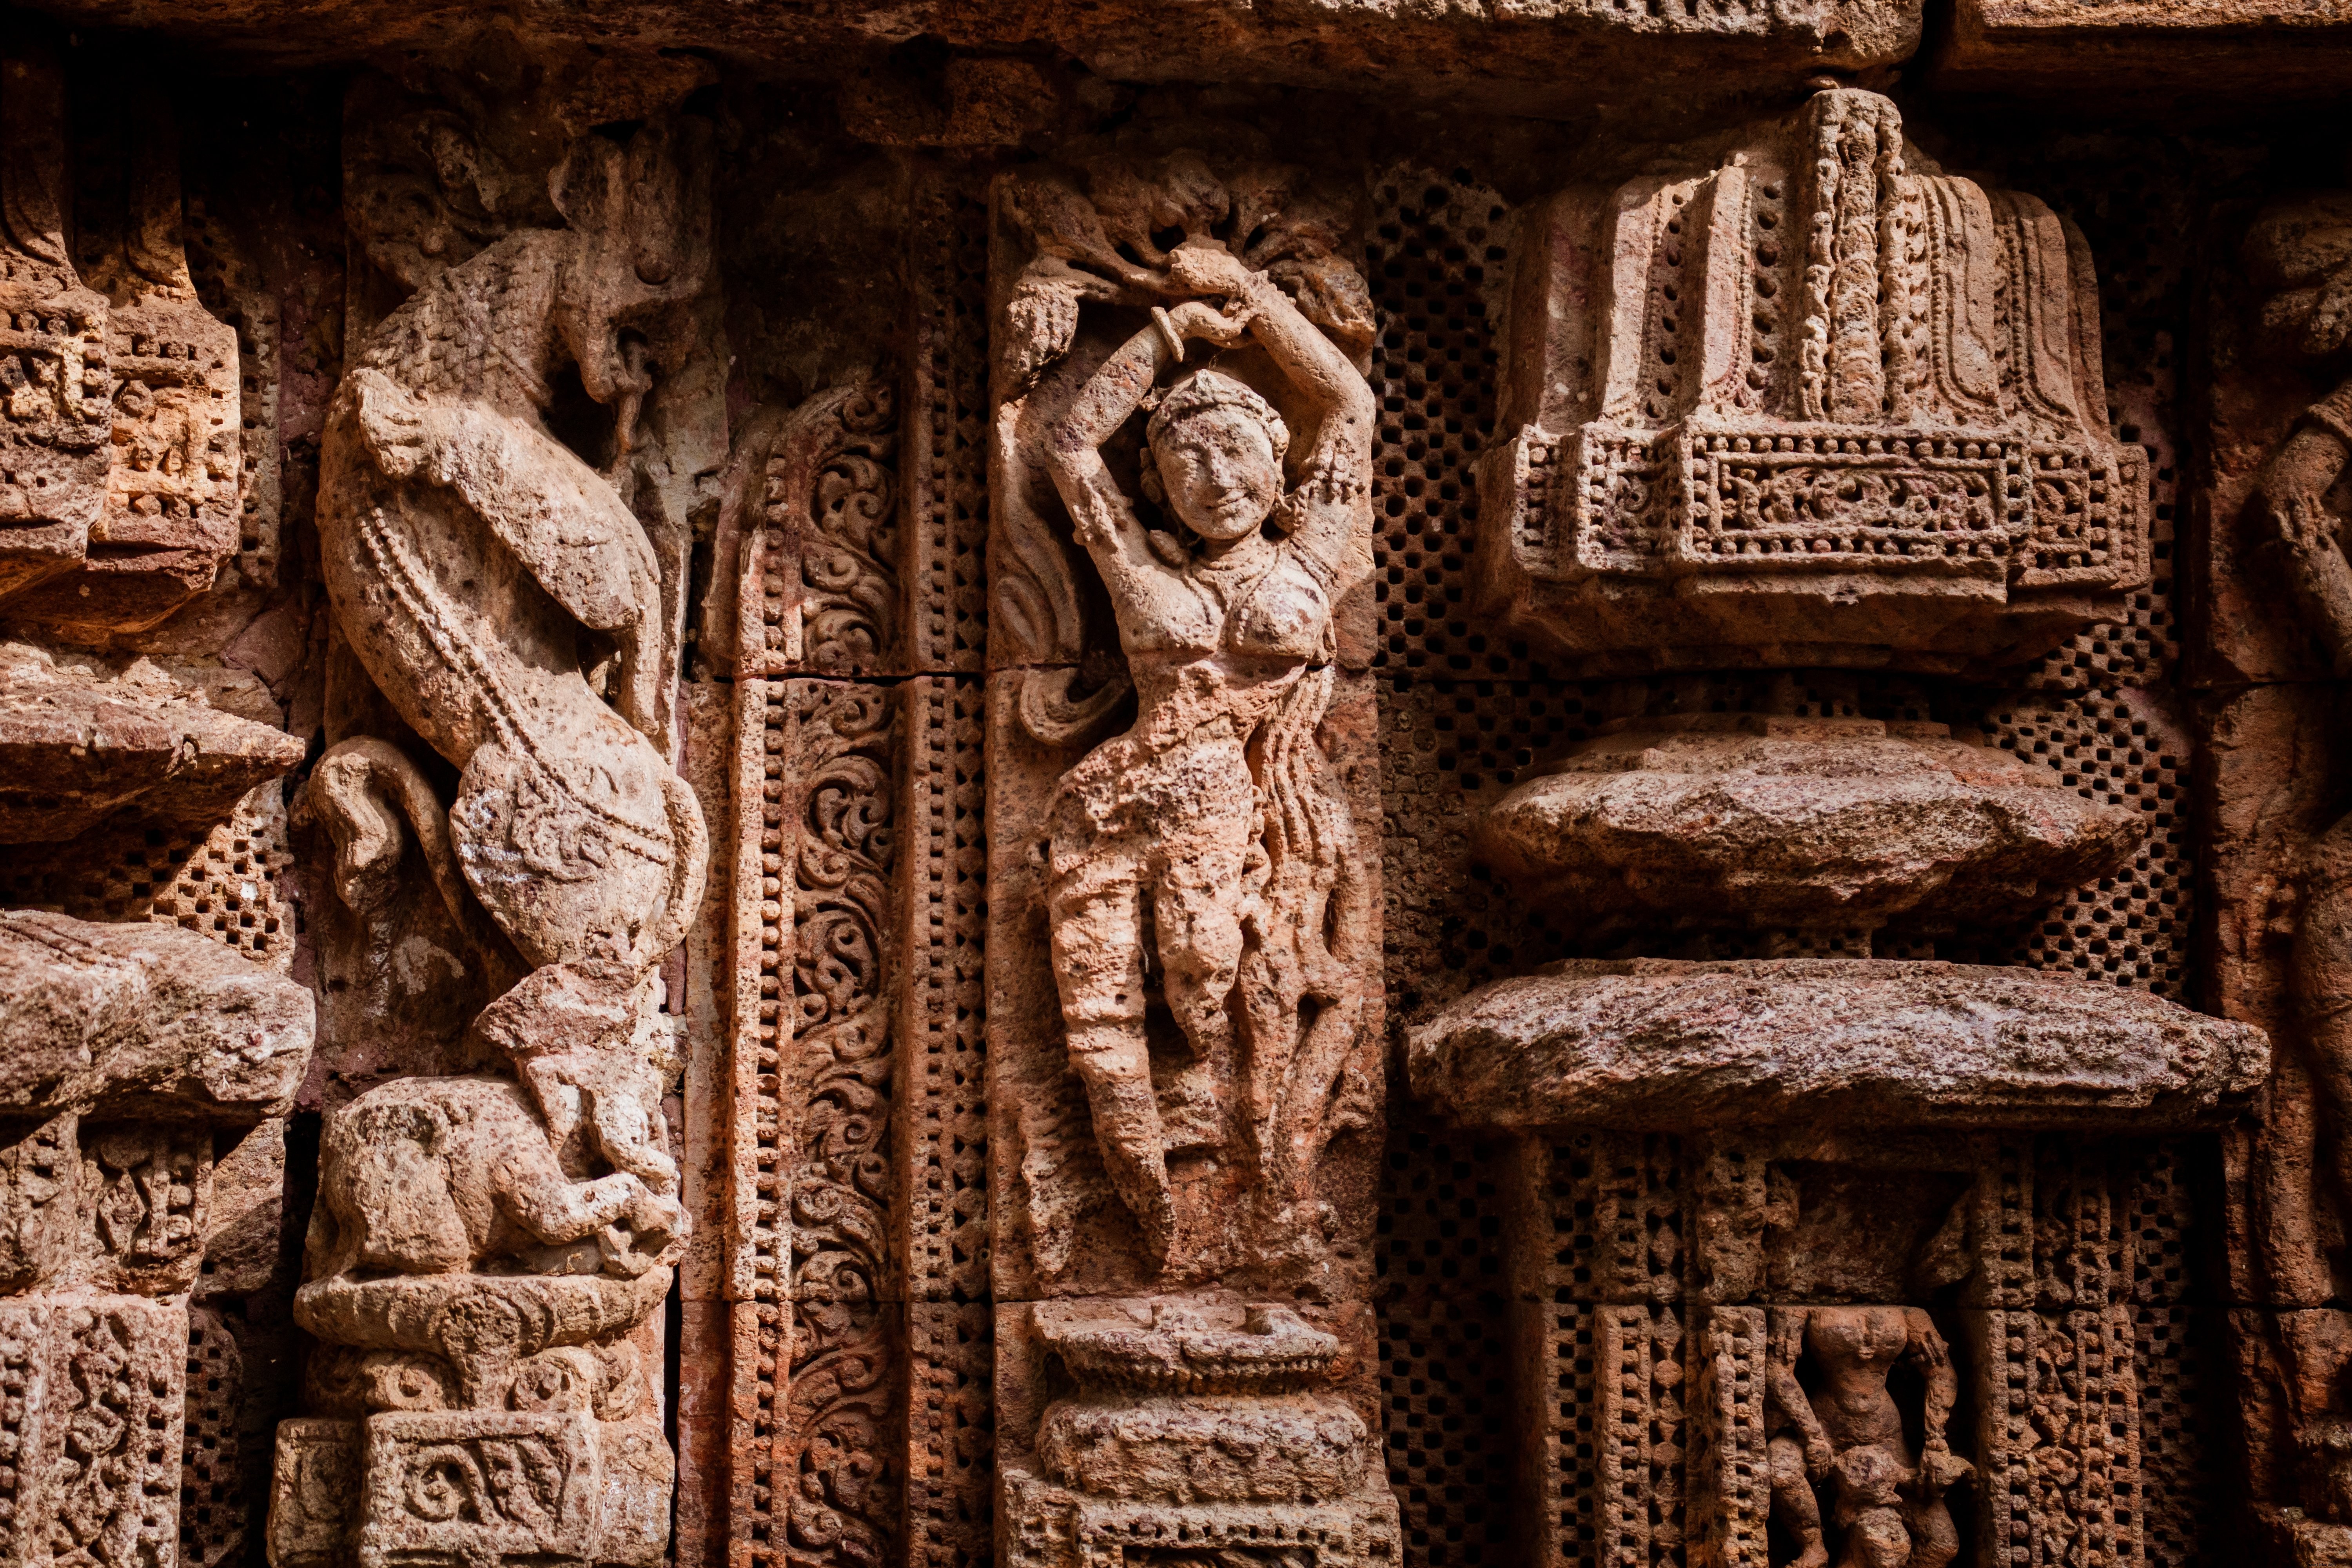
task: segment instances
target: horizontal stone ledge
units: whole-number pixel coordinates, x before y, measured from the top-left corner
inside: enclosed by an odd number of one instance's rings
[[[2238,1116],[2266,1077],[2271,1053],[2263,1032],[2145,994],[2042,971],[1925,962],[1818,959],[1706,962],[1647,960],[1567,962],[1467,994],[1409,1033],[1408,1067],[1412,1093],[1458,1124],[1512,1128],[1584,1124],[1654,1131],[1775,1122],[1801,1115],[1810,1124],[2158,1131],[2218,1124]]]
[[[145,922],[94,923],[37,910],[0,912],[0,1116],[66,1112],[247,1124],[287,1110],[310,1061],[315,1005],[309,988],[190,930]]]
[[[2331,94],[2352,87],[2352,0],[1954,0],[1949,32],[1927,71],[1934,86],[1951,90],[2048,95],[2095,89],[2099,113],[2135,119],[2156,118],[2208,101],[2220,108]]]
[[[595,44],[608,56],[667,49],[709,51],[750,69],[844,83],[855,131],[896,120],[895,141],[968,145],[1013,144],[1057,112],[1042,96],[1067,89],[1059,70],[995,55],[1064,53],[1100,78],[1127,82],[1220,82],[1385,94],[1402,102],[1460,102],[1487,112],[1577,116],[1664,104],[1726,103],[1745,93],[1791,93],[1820,69],[1856,72],[1899,64],[1919,49],[1926,0],[1778,0],[1771,5],[1655,6],[1609,0],[1449,0],[1437,5],[1387,0],[1223,0],[1216,5],[1141,0],[978,5],[825,0],[790,5],[741,0],[643,0],[623,6],[583,7],[571,0],[521,0],[498,15],[523,37]],[[147,31],[189,43],[227,62],[272,67],[348,66],[403,50],[446,49],[478,27],[486,13],[457,0],[35,0],[35,8],[64,25]],[[919,37],[972,52],[938,79],[872,80],[888,49]]]

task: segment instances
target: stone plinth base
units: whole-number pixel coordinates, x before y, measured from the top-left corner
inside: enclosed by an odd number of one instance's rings
[[[273,1568],[355,1563],[366,1568],[393,1562],[471,1563],[513,1559],[651,1568],[664,1560],[668,1542],[672,1462],[657,1422],[603,1422],[582,1411],[393,1411],[355,1421],[299,1418],[279,1427],[269,1527],[268,1557]]]

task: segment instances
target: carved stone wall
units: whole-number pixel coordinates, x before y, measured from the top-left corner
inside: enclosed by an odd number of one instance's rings
[[[544,7],[40,0],[0,13],[0,1554],[55,1563],[805,1568],[2328,1563],[2352,1557],[2336,842],[2352,789],[2332,728],[2352,620],[2352,242],[2337,5],[1966,0],[1390,6]]]

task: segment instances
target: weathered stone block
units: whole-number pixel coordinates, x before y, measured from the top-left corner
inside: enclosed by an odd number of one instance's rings
[[[1639,1129],[1743,1124],[1798,1115],[1850,1125],[2176,1127],[2222,1122],[2242,1110],[2269,1071],[2269,1046],[2260,1031],[2146,994],[2027,970],[1900,961],[1780,960],[1708,963],[1646,960],[1566,962],[1526,977],[1501,981],[1453,1003],[1409,1033],[1408,1065],[1416,1095],[1467,1124],[1522,1127],[1586,1123]]]

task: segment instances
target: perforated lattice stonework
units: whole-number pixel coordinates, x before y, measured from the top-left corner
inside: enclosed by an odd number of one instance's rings
[[[44,850],[22,850],[0,860],[0,894],[8,908],[41,908],[99,922],[145,920],[194,930],[240,952],[281,968],[290,963],[296,933],[294,905],[285,879],[292,863],[282,784],[273,780],[248,793],[226,821],[203,835],[170,826],[109,821],[72,843]]]
[[[1380,1382],[1386,1414],[1390,1479],[1402,1508],[1405,1563],[1438,1565],[1513,1563],[1517,1528],[1513,1479],[1517,1446],[1513,1417],[1512,1337],[1504,1286],[1499,1149],[1485,1142],[1442,1141],[1408,1125],[1391,1125],[1374,1267],[1383,1290]]]
[[[237,1422],[244,1384],[242,1355],[230,1322],[213,1309],[198,1306],[190,1310],[180,1516],[180,1563],[184,1568],[215,1568],[241,1560],[248,1526],[248,1479],[242,1460]]]
[[[1987,712],[1984,729],[1996,744],[2058,768],[2066,785],[2087,798],[2140,812],[2147,826],[2147,837],[2134,859],[2113,876],[2077,889],[2050,909],[2012,943],[1985,952],[1984,961],[2073,971],[2086,976],[2185,1000],[2191,894],[2188,779],[2190,741],[2156,693],[2140,689],[2094,691],[2049,702],[2000,702]]]
[[[1495,388],[1516,214],[1474,171],[1409,169],[1379,181],[1366,270],[1380,321],[1371,372],[1381,418],[1375,464],[1375,673],[1380,678],[1386,937],[1391,1028],[1403,1028],[1465,991],[1585,949],[1572,912],[1528,905],[1465,856],[1471,822],[1543,760],[1587,737],[1605,720],[1669,706],[1748,710],[1760,696],[1754,682],[1570,682],[1472,612],[1468,568],[1479,518],[1470,467],[1495,433]],[[1880,955],[2031,964],[2187,1000],[2192,898],[2185,784],[2193,758],[2178,694],[2174,541],[2179,511],[2177,353],[2189,320],[2184,246],[2197,183],[2166,163],[2086,143],[2062,155],[2021,144],[2007,159],[1939,158],[2036,195],[2084,228],[2099,269],[2111,429],[2148,454],[2153,578],[2116,622],[2090,628],[1997,690],[1867,675],[1833,678],[1808,710],[1940,721],[2050,766],[2068,789],[2141,812],[2149,828],[2141,852],[2116,876],[2073,890],[2023,929],[1958,941],[1880,937]],[[1402,1084],[1395,1087],[1381,1242],[1382,1373],[1391,1399],[1389,1462],[1405,1508],[1409,1563],[1520,1563],[1529,1539],[1495,1521],[1512,1508],[1515,1452],[1503,1391],[1490,1385],[1497,1346],[1591,1357],[1589,1325],[1561,1340],[1563,1303],[1510,1303],[1494,1225],[1503,1210],[1492,1153],[1421,1123]],[[2129,1198],[2140,1279],[2134,1290],[2146,1448],[2147,1563],[2199,1563],[2210,1468],[2198,1441],[2200,1371],[2210,1294],[2179,1213],[2148,1195],[2181,1186],[2180,1163],[2211,1152],[2189,1143],[2150,1152]],[[1558,1487],[1545,1500],[1591,1496],[1590,1466],[1553,1434],[1549,1456],[1530,1456]],[[1562,1517],[1552,1530],[1565,1564],[1601,1561],[1591,1519]]]

